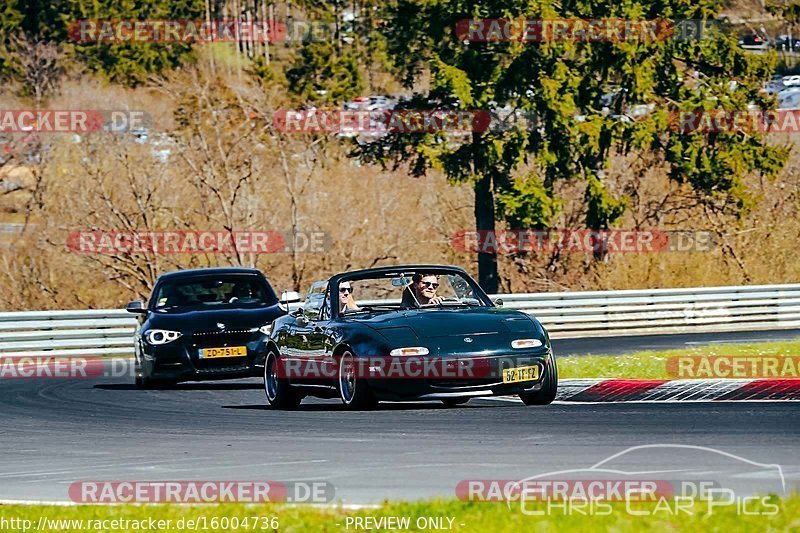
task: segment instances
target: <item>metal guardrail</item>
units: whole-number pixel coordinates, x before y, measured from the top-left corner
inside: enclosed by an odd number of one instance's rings
[[[493,299],[502,298],[505,308],[516,309],[535,316],[544,324],[553,338],[565,338],[701,332],[800,328],[800,284],[672,289],[568,292],[495,295]],[[112,355],[132,355],[136,319],[124,310],[81,310],[77,311],[43,311],[0,313],[0,356],[12,357]]]

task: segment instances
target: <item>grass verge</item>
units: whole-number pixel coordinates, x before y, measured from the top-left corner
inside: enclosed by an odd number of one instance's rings
[[[350,511],[342,508],[323,508],[308,506],[260,505],[238,505],[234,504],[197,506],[165,505],[148,506],[136,505],[63,507],[36,505],[14,505],[0,506],[0,526],[3,531],[44,531],[138,531],[159,529],[163,531],[277,531],[295,532],[318,531],[459,531],[463,532],[574,531],[588,532],[597,531],[633,532],[644,531],[706,531],[710,532],[753,531],[796,531],[800,524],[800,494],[781,499],[773,496],[749,505],[747,515],[735,504],[708,509],[708,505],[699,503],[677,514],[663,505],[614,503],[605,515],[573,512],[568,514],[561,508],[552,508],[549,514],[534,516],[521,512],[518,504],[508,507],[502,503],[473,503],[456,500],[438,500],[409,503],[386,503],[380,507]],[[537,510],[544,512],[543,503]],[[631,510],[642,514],[633,516]],[[15,528],[12,519],[18,520]],[[382,518],[394,520],[381,522]]]
[[[665,351],[645,351],[616,356],[600,355],[563,357],[558,359],[559,379],[577,378],[599,378],[603,377],[653,379],[676,379],[666,371],[668,358],[680,356],[730,356],[775,357],[800,356],[800,340],[791,342],[769,342],[746,345],[714,345]],[[788,375],[784,377],[798,377]]]

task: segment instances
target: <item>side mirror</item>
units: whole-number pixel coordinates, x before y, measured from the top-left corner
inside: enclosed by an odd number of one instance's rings
[[[144,302],[141,300],[134,300],[127,304],[126,309],[127,312],[135,314],[146,314],[147,310],[144,305]]]
[[[281,293],[279,305],[285,311],[290,311],[290,304],[295,304],[301,301],[301,295],[296,291],[285,291]]]
[[[498,298],[493,301],[494,305],[498,307],[503,307],[504,303],[502,299]]]
[[[281,293],[280,299],[281,303],[287,304],[292,303],[296,303],[301,301],[301,295],[296,291],[285,291]]]

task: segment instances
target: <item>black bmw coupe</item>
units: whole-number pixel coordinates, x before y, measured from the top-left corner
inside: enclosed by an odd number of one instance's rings
[[[265,359],[270,328],[275,319],[286,314],[268,280],[259,270],[246,268],[210,268],[178,271],[161,275],[157,280],[149,302],[133,301],[126,307],[129,312],[140,315],[140,324],[135,333],[135,378],[137,386],[144,387],[194,380],[238,378],[259,375]]]
[[[276,320],[267,347],[267,357],[264,369],[264,385],[268,403],[280,407],[295,407],[307,395],[340,399],[347,408],[362,408],[374,405],[378,400],[440,400],[449,406],[464,403],[477,396],[518,395],[526,405],[544,405],[554,401],[558,383],[557,369],[548,334],[537,319],[519,311],[501,308],[501,303],[492,301],[480,287],[463,269],[444,266],[417,265],[378,268],[345,273],[313,284],[301,309]]]

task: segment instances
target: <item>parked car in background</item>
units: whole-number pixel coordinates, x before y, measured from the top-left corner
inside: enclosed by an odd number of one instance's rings
[[[800,75],[790,75],[788,76],[784,76],[780,79],[785,88],[786,87],[800,87]]]
[[[768,44],[767,40],[756,34],[752,33],[744,36],[739,39],[738,43],[740,47],[745,49],[752,50],[765,50],[768,48]]]
[[[777,94],[778,102],[777,108],[782,110],[795,109],[800,109],[800,87],[794,87],[792,88],[788,88]]]
[[[787,35],[779,35],[772,44],[774,48],[780,51],[788,51],[795,52],[800,51],[800,38],[791,38]]]

